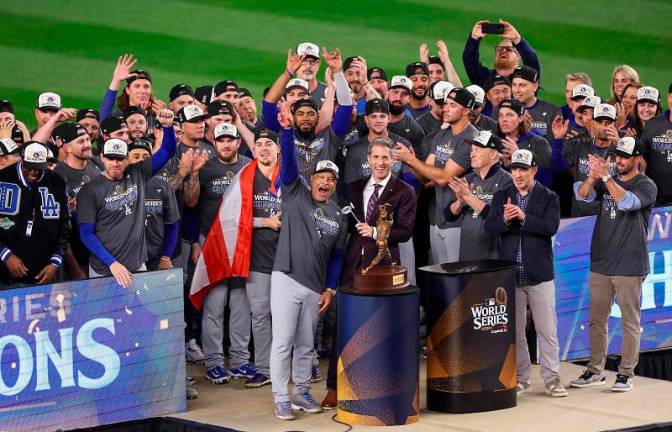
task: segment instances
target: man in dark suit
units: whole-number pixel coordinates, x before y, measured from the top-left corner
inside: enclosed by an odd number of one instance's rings
[[[357,180],[349,184],[347,192],[348,201],[354,205],[353,212],[359,221],[351,231],[347,244],[343,270],[341,278],[341,286],[351,284],[354,272],[369,265],[377,254],[376,238],[377,234],[375,226],[379,211],[379,205],[387,204],[394,221],[388,239],[388,246],[394,260],[400,263],[399,244],[408,241],[413,233],[416,211],[416,197],[413,188],[402,180],[392,175],[391,169],[394,162],[394,142],[387,138],[376,138],[370,142],[367,156],[371,171],[371,176]],[[328,410],[336,407],[336,342],[333,338],[327,383],[328,393],[321,405]]]

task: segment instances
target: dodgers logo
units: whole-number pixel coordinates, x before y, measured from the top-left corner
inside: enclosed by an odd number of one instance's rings
[[[49,193],[48,189],[45,187],[41,187],[38,189],[41,197],[42,204],[40,208],[44,219],[58,219],[60,216],[60,203],[58,203],[53,194]]]

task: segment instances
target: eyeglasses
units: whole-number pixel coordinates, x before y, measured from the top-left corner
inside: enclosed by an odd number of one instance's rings
[[[496,48],[496,52],[513,52],[517,50],[514,47],[510,46],[497,46]]]
[[[319,59],[311,58],[304,58],[302,62],[302,64],[307,65],[313,65],[319,62]]]

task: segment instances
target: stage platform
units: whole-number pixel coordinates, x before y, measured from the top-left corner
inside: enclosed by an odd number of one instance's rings
[[[538,374],[538,366],[533,368],[532,389],[518,398],[518,407],[486,413],[453,415],[426,411],[425,392],[425,363],[421,360],[420,373],[420,403],[421,409],[420,422],[413,425],[393,427],[393,431],[488,431],[514,432],[527,431],[597,431],[621,429],[651,424],[672,422],[672,382],[636,377],[634,381],[634,388],[631,392],[621,394],[609,392],[609,387],[614,381],[615,373],[608,372],[608,385],[584,389],[569,389],[569,396],[565,398],[551,398],[543,394],[543,384]],[[259,389],[245,389],[242,379],[218,386],[207,383],[203,375],[203,367],[188,365],[188,373],[196,378],[199,398],[188,403],[188,412],[172,416],[205,424],[221,426],[242,431],[343,431],[348,428],[331,420],[335,410],[326,411],[320,414],[297,413],[297,420],[289,422],[276,419],[273,414],[271,387],[267,386]],[[562,362],[562,382],[566,385],[583,371],[583,367]],[[320,402],[326,393],[324,381],[313,385],[313,396]],[[381,431],[380,427],[355,426],[354,430]],[[325,377],[327,360],[322,360],[320,366]]]

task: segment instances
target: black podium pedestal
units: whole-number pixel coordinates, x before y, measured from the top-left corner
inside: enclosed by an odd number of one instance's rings
[[[515,263],[496,260],[481,260],[428,266],[420,269],[427,277],[427,319],[428,327],[427,350],[427,401],[428,409],[441,412],[458,413],[483,412],[516,406],[515,292],[514,285]]]

